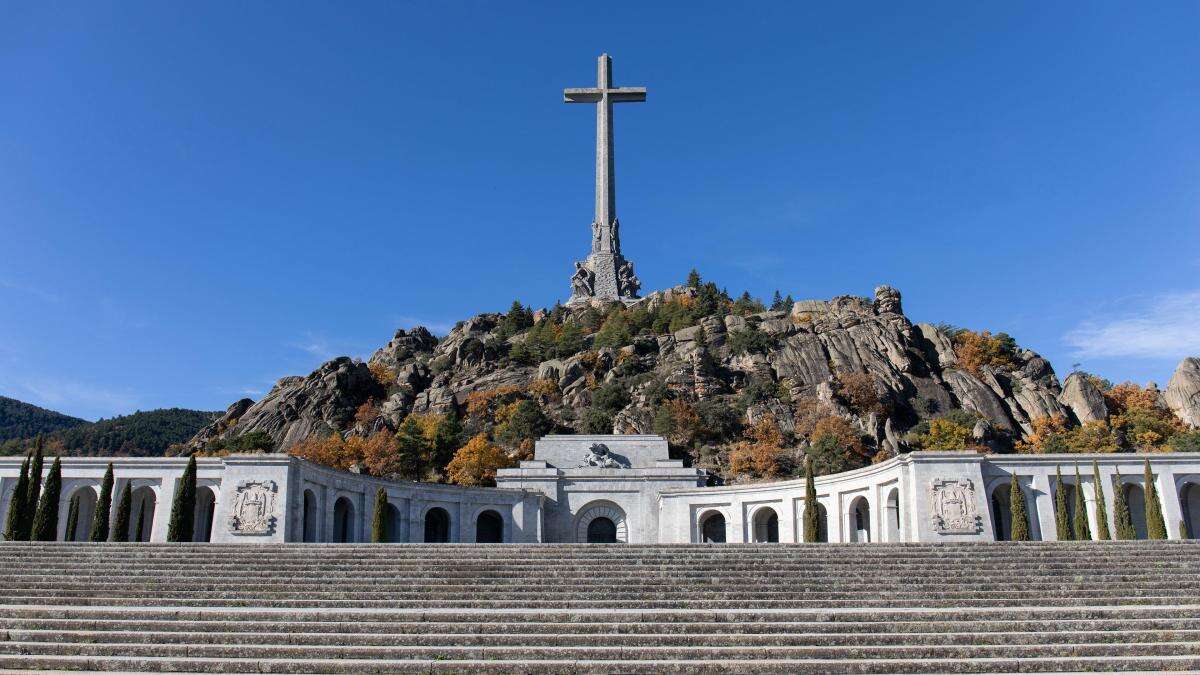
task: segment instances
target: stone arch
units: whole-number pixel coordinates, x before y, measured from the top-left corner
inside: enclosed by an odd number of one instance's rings
[[[64,521],[70,511],[72,501],[77,503],[77,517],[74,532],[65,532],[66,523],[64,522],[63,540],[82,542],[89,540],[92,523],[94,519],[96,507],[98,503],[98,494],[95,486],[85,484],[80,486],[71,493],[67,500],[67,509],[63,512]]]
[[[424,517],[424,542],[429,543],[448,543],[450,540],[452,520],[448,512],[445,508],[435,506],[428,509]]]
[[[394,543],[403,542],[402,521],[401,514],[397,505],[390,501],[386,505],[386,510],[384,516],[385,533],[384,533],[386,542]]]
[[[1200,539],[1200,483],[1192,482],[1185,482],[1180,492],[1180,499],[1182,515],[1188,538],[1193,539]]]
[[[153,535],[157,496],[153,487],[145,485],[133,489],[131,495],[131,503],[129,541],[134,542],[150,542]]]
[[[302,542],[314,543],[318,541],[318,511],[317,500],[314,492],[310,488],[303,491],[302,534]]]
[[[475,539],[476,543],[503,543],[504,539],[504,519],[498,512],[492,509],[485,509],[478,514],[476,518],[476,532]]]
[[[333,541],[337,543],[350,543],[356,541],[355,533],[356,529],[355,508],[352,500],[346,496],[339,496],[335,502],[334,507],[334,522]]]
[[[216,490],[211,486],[201,485],[197,487],[193,531],[193,542],[210,542],[213,528],[217,497]]]
[[[897,542],[901,541],[901,516],[899,495],[899,491],[897,487],[893,487],[888,493],[886,500],[886,511],[885,515],[886,531],[886,541],[891,542]]]
[[[1147,539],[1146,505],[1145,500],[1145,492],[1141,485],[1134,483],[1126,483],[1123,488],[1130,515],[1130,519],[1133,525],[1137,539]]]
[[[1002,482],[993,487],[990,499],[995,540],[1000,541],[1012,540],[1011,505],[1010,495],[1011,487],[1011,482]]]
[[[763,506],[755,511],[752,518],[752,541],[756,543],[779,543],[779,517],[775,509],[769,506]]]
[[[628,543],[628,528],[626,515],[622,509],[614,503],[607,501],[597,501],[585,505],[579,512],[575,520],[575,541],[582,543]],[[610,522],[613,527],[609,528],[605,521]],[[594,527],[592,521],[598,521]],[[598,537],[604,541],[597,541]]]
[[[870,542],[871,517],[869,501],[863,496],[858,496],[851,501],[848,513],[849,525],[848,529],[849,541],[860,543]]]
[[[700,539],[702,543],[727,543],[727,522],[724,514],[718,510],[713,510],[702,514],[699,520]]]

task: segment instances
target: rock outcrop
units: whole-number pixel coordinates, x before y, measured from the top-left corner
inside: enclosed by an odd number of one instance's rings
[[[279,450],[315,434],[369,432],[384,427],[396,428],[410,413],[463,413],[472,391],[530,391],[536,380],[542,407],[560,431],[583,430],[585,415],[599,387],[615,385],[627,389],[625,408],[610,412],[613,430],[624,433],[652,433],[664,393],[712,411],[716,405],[749,425],[770,414],[786,435],[796,427],[794,404],[808,396],[853,422],[874,447],[884,454],[906,451],[905,433],[923,421],[961,409],[974,413],[972,441],[1001,451],[1027,436],[1038,418],[1060,416],[1077,423],[1106,418],[1105,398],[1089,378],[1073,373],[1062,388],[1048,361],[1028,349],[1010,348],[1003,363],[963,363],[951,335],[931,324],[912,324],[903,313],[900,292],[889,286],[879,286],[872,298],[841,296],[828,300],[800,300],[787,311],[701,315],[691,326],[629,336],[613,346],[595,347],[601,316],[591,304],[530,313],[559,330],[564,322],[591,326],[572,353],[557,353],[538,362],[513,356],[533,334],[528,328],[514,330],[504,314],[482,314],[459,323],[441,340],[422,327],[399,331],[364,364],[344,357],[330,361],[308,376],[283,378],[260,402],[240,401],[190,442],[193,449],[257,430],[269,434]],[[1200,424],[1200,359],[1183,362],[1163,397],[1184,422]],[[627,308],[652,315],[670,306],[691,307],[702,301],[697,288],[679,287],[652,293]],[[868,381],[879,401],[868,409],[844,390],[843,380],[854,374],[859,387]],[[359,406],[374,399],[380,414],[369,426],[353,420]]]
[[[1193,428],[1200,428],[1200,358],[1194,357],[1188,357],[1181,362],[1170,380],[1164,396],[1165,403],[1183,422]]]

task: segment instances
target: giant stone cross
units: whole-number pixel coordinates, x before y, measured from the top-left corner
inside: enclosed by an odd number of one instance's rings
[[[598,58],[597,86],[593,88],[572,88],[564,90],[564,101],[568,103],[596,103],[596,143],[595,214],[592,226],[592,244],[590,253],[585,261],[575,263],[576,270],[571,280],[572,292],[570,303],[582,303],[594,298],[604,300],[625,300],[636,298],[640,285],[630,262],[624,259],[620,251],[619,226],[616,212],[612,117],[612,103],[641,102],[646,100],[646,89],[642,87],[612,87],[611,58],[605,53]]]

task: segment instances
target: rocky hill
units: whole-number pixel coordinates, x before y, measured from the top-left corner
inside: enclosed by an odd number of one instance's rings
[[[364,437],[401,430],[407,420],[451,417],[461,421],[458,443],[479,434],[516,458],[528,452],[531,438],[553,429],[563,432],[661,433],[671,439],[673,452],[730,480],[794,475],[807,454],[825,471],[841,470],[917,448],[981,447],[996,451],[1080,450],[1169,449],[1176,436],[1200,446],[1198,434],[1186,432],[1200,421],[1200,361],[1186,360],[1164,394],[1132,385],[1113,386],[1086,373],[1072,373],[1062,384],[1047,361],[1005,335],[910,322],[903,314],[900,292],[884,285],[870,298],[839,296],[827,301],[776,299],[770,309],[746,295],[735,300],[694,274],[687,285],[651,294],[631,306],[587,304],[534,312],[516,303],[508,313],[481,314],[458,324],[441,340],[422,327],[400,331],[364,363],[343,357],[329,361],[308,376],[284,377],[261,401],[239,400],[180,450],[218,452],[255,433],[281,451],[312,437]],[[431,475],[442,475],[443,466],[430,466]]]

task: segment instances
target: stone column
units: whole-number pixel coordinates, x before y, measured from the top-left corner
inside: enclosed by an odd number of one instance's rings
[[[1160,502],[1163,516],[1167,531],[1168,539],[1179,539],[1179,530],[1180,524],[1183,520],[1183,515],[1177,483],[1173,471],[1165,467],[1156,471],[1152,461],[1151,469],[1155,476],[1155,486]]]
[[[1053,497],[1049,475],[1042,473],[1031,476],[1030,485],[1030,491],[1035,499],[1026,499],[1030,503],[1036,503],[1037,515],[1037,525],[1040,531],[1040,539],[1044,541],[1057,541],[1057,532],[1054,509]]]
[[[156,501],[150,540],[152,542],[166,542],[169,528],[170,516],[175,496],[182,474],[182,469],[177,473],[172,471],[161,478],[160,487],[156,495]],[[136,522],[136,514],[130,520]]]

